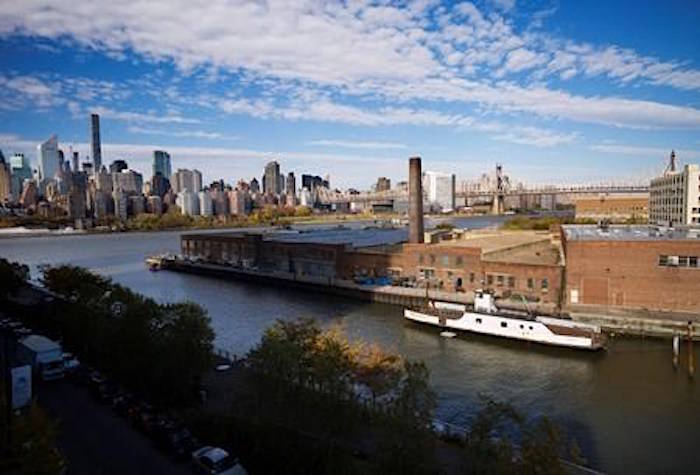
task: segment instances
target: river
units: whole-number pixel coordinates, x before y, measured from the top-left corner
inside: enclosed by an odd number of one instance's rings
[[[438,394],[438,418],[458,424],[467,425],[481,394],[512,402],[515,407],[530,417],[547,415],[563,426],[577,441],[585,457],[593,467],[611,473],[697,473],[700,461],[700,373],[694,381],[687,377],[687,347],[682,348],[680,370],[674,371],[671,364],[671,343],[665,340],[613,339],[607,352],[589,353],[544,347],[469,335],[448,339],[441,338],[437,329],[418,327],[404,322],[400,307],[342,299],[337,297],[169,272],[148,272],[143,261],[146,256],[167,251],[178,252],[180,232],[158,232],[0,239],[0,256],[29,264],[36,278],[39,264],[71,263],[104,274],[136,291],[165,302],[189,299],[206,307],[212,319],[217,347],[242,355],[258,341],[264,329],[278,319],[313,317],[327,325],[340,324],[351,337],[379,343],[409,358],[424,360],[430,369],[432,382]],[[498,218],[461,219],[458,225],[476,228],[496,223]],[[695,344],[696,367],[700,364],[700,345]]]

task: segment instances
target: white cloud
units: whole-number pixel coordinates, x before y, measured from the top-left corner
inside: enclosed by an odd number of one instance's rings
[[[146,128],[138,126],[129,126],[127,130],[132,133],[151,135],[158,135],[182,138],[193,138],[227,140],[237,140],[241,137],[235,136],[224,135],[216,132],[209,132],[201,130],[197,130],[187,131],[188,130],[179,131],[156,129]]]
[[[308,142],[309,145],[316,146],[348,148],[367,149],[407,149],[406,145],[400,143],[388,142],[360,141],[329,139],[320,139]]]
[[[130,122],[152,123],[167,124],[165,123],[186,124],[194,124],[202,122],[198,119],[188,118],[177,115],[165,114],[145,114],[137,112],[125,111],[120,111],[104,107],[92,107],[87,113],[97,113],[102,117],[108,119]]]
[[[510,20],[497,12],[484,12],[468,1],[451,6],[424,0],[401,5],[333,1],[282,1],[210,0],[204,9],[199,2],[169,0],[97,2],[70,2],[66,0],[25,0],[0,3],[0,37],[19,34],[70,42],[117,57],[133,52],[151,61],[171,60],[184,71],[205,70],[208,80],[216,80],[219,70],[234,72],[255,83],[329,90],[344,98],[359,96],[390,100],[430,100],[476,104],[486,109],[539,115],[589,123],[639,128],[700,128],[700,111],[694,107],[619,97],[585,96],[546,87],[547,78],[604,77],[624,86],[639,83],[700,91],[700,71],[679,60],[664,61],[613,45],[600,47],[571,41],[540,32],[518,32]],[[435,122],[435,117],[418,118],[414,107],[384,108],[392,117],[386,120],[367,114],[324,101],[301,108],[289,106],[282,113],[272,110],[279,105],[261,98],[225,98],[218,103],[224,112],[298,120],[311,113],[319,120],[337,121],[342,113],[350,123],[364,124]],[[72,97],[52,95],[38,84],[23,84],[20,93],[32,97],[33,103],[48,105],[57,98],[78,101],[118,100],[118,92],[106,85],[74,86]],[[115,119],[148,122],[188,123],[192,120],[174,114],[164,117],[153,114],[117,113],[117,107],[108,107]],[[513,0],[498,1],[505,10],[512,8]],[[402,111],[411,111],[412,118],[398,119]],[[519,77],[526,73],[539,82]]]
[[[631,145],[608,143],[590,145],[590,149],[594,151],[617,155],[645,157],[658,157],[660,162],[668,158],[672,149],[669,148]],[[700,159],[700,150],[687,150],[684,149],[675,151],[679,160],[695,160]]]

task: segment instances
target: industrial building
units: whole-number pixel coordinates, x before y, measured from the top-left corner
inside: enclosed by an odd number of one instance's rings
[[[575,217],[578,219],[590,219],[601,220],[608,219],[612,221],[637,220],[647,221],[649,214],[649,193],[631,193],[629,194],[601,194],[594,196],[584,196],[575,198]]]
[[[650,185],[650,223],[667,226],[700,226],[700,166],[696,164],[687,164],[680,170],[676,170],[675,155],[672,151],[669,165],[663,176],[653,179]]]
[[[564,303],[573,306],[599,306],[671,311],[698,311],[700,307],[700,268],[697,261],[700,256],[700,234],[697,230],[660,228],[649,226],[617,226],[601,227],[597,226],[565,225],[562,229],[562,240],[566,263],[566,295]]]

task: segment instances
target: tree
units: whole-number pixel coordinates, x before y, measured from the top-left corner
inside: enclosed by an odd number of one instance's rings
[[[0,296],[6,297],[7,296],[15,293],[21,286],[25,284],[29,277],[29,270],[28,266],[13,262],[10,262],[6,259],[2,258],[0,261]]]
[[[56,447],[56,439],[58,431],[56,422],[49,418],[39,406],[34,403],[30,407],[27,413],[18,417],[14,416],[12,424],[12,444],[7,453],[0,457],[0,472],[5,474],[20,475],[52,475],[60,472],[65,465],[65,461]]]
[[[358,381],[368,387],[371,392],[372,398],[372,405],[375,409],[377,399],[392,392],[397,388],[403,373],[404,366],[403,361],[400,356],[384,351],[378,344],[374,344],[367,347],[362,354],[359,364],[357,366],[356,374]]]
[[[429,383],[429,371],[424,362],[420,361],[416,362],[406,361],[404,364],[404,374],[398,399],[396,405],[400,414],[410,421],[417,427],[426,427],[431,424],[434,410],[436,406],[436,399],[435,394]]]

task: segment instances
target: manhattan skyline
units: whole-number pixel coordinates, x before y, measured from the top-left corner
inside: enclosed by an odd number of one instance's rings
[[[6,155],[23,151],[35,164],[36,146],[55,132],[63,149],[70,146],[89,157],[89,113],[99,113],[102,121],[102,164],[120,158],[148,177],[155,148],[170,152],[175,168],[198,168],[208,182],[222,177],[229,182],[260,175],[266,162],[277,159],[285,171],[330,175],[334,186],[368,188],[380,175],[405,180],[404,158],[421,154],[431,170],[456,173],[459,180],[474,179],[500,161],[514,179],[535,183],[645,180],[661,172],[671,148],[685,164],[700,159],[700,54],[697,48],[700,7],[687,2],[599,5],[539,2],[534,6],[505,0],[469,3],[420,1],[389,5],[325,2],[211,3],[206,10],[164,2],[77,5],[65,2],[0,2],[0,120],[0,147]]]

